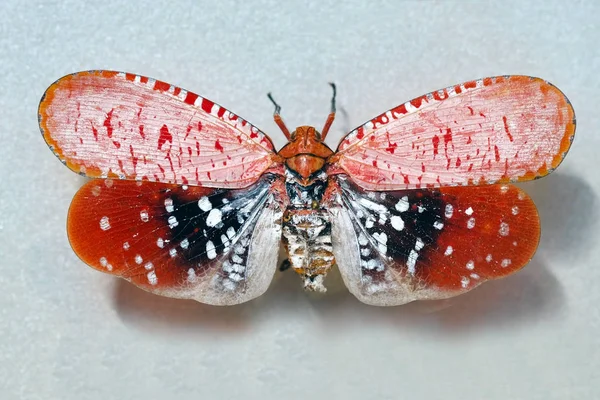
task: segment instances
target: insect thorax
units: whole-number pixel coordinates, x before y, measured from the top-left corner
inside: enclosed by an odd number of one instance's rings
[[[286,190],[291,203],[285,212],[283,220],[283,235],[291,267],[304,278],[304,289],[322,292],[326,290],[323,284],[323,279],[334,263],[331,240],[331,224],[328,212],[321,207],[321,202],[329,181],[327,175],[324,171],[320,171],[315,174],[307,185],[301,183],[298,175],[287,168],[286,173]]]
[[[299,174],[292,170],[286,167],[286,190],[289,198],[290,208],[299,209],[320,209],[320,204],[328,184],[328,177],[325,171],[321,170],[311,176],[307,182],[301,182],[303,181]]]

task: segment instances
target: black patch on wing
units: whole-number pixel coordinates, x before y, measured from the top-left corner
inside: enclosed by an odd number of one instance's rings
[[[337,180],[341,189],[341,199],[344,206],[348,208],[359,239],[361,258],[361,267],[363,276],[370,276],[374,279],[385,272],[385,265],[406,266],[408,273],[414,272],[415,263],[421,253],[432,247],[436,247],[436,241],[443,228],[445,205],[440,192],[436,190],[423,189],[377,192],[364,190],[345,176],[339,176]]]
[[[268,202],[271,185],[274,177],[266,176],[255,184],[245,189],[216,189],[206,196],[192,197],[182,189],[162,194],[165,199],[171,199],[172,204],[165,204],[164,223],[170,226],[171,235],[168,239],[171,245],[177,245],[176,249],[194,270],[197,275],[216,263],[222,263],[224,273],[234,281],[242,281],[245,277],[245,267],[248,255],[248,246],[259,215]]]

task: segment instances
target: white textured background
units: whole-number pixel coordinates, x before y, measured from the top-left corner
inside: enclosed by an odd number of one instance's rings
[[[483,2],[473,1],[211,1],[1,1],[0,10],[0,399],[370,399],[597,399],[600,381],[600,203],[600,83],[600,1]],[[266,295],[244,306],[218,308],[156,297],[85,267],[70,250],[64,226],[70,200],[83,181],[58,162],[39,135],[36,114],[39,98],[50,83],[67,73],[88,69],[115,69],[147,75],[187,88],[228,107],[283,142],[271,118],[272,108],[265,95],[270,89],[282,105],[288,125],[322,124],[328,111],[331,79],[339,85],[339,104],[348,114],[338,119],[328,141],[331,145],[347,130],[393,106],[421,94],[467,80],[497,74],[526,74],[549,79],[566,93],[575,107],[578,123],[575,143],[559,171],[543,180],[524,185],[539,206],[543,227],[542,244],[532,264],[506,280],[489,283],[462,297],[442,303],[381,309],[362,305],[340,288],[321,299],[303,294],[299,280],[290,272],[279,275]]]

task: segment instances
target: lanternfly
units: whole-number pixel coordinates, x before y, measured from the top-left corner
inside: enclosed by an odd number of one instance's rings
[[[43,137],[60,160],[72,170],[92,179],[76,193],[69,211],[68,232],[72,247],[82,260],[94,268],[123,278],[146,290],[169,297],[193,299],[218,306],[245,302],[265,293],[278,266],[280,242],[286,248],[287,264],[299,274],[307,291],[325,291],[324,278],[336,264],[348,289],[361,301],[373,305],[398,305],[415,300],[448,298],[468,291],[485,281],[513,274],[529,261],[537,248],[541,226],[533,200],[510,182],[532,180],[546,175],[558,166],[570,147],[575,129],[574,112],[566,97],[555,87],[541,79],[522,76],[504,76],[468,82],[424,95],[383,113],[348,133],[333,152],[324,142],[335,115],[335,85],[331,112],[322,131],[304,125],[290,133],[276,107],[274,118],[289,142],[277,152],[269,137],[248,122],[211,101],[167,83],[131,74],[92,70],[67,76],[50,85],[40,104],[39,119]]]

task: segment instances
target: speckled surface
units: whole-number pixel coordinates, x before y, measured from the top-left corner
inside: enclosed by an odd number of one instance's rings
[[[520,6],[520,2],[431,1],[363,2],[219,2],[183,1],[171,4],[106,1],[94,4],[67,0],[59,3],[5,0],[0,6],[0,58],[3,72],[0,96],[0,183],[0,397],[4,399],[154,399],[158,398],[345,399],[548,399],[595,398],[600,380],[600,248],[598,152],[600,146],[598,105],[600,54],[598,48],[600,3],[549,1]],[[330,293],[322,297],[307,296],[292,272],[278,274],[269,291],[258,300],[237,307],[219,308],[152,296],[124,282],[85,267],[69,248],[65,226],[70,199],[84,180],[57,162],[39,134],[36,113],[39,99],[48,85],[65,74],[84,69],[115,69],[147,75],[189,89],[225,106],[272,135],[277,146],[284,142],[271,118],[272,107],[264,94],[274,92],[289,125],[321,125],[328,113],[331,80],[337,82],[340,113],[327,141],[333,145],[345,132],[377,114],[414,97],[459,82],[499,74],[523,74],[543,77],[562,89],[574,105],[578,124],[574,146],[557,172],[542,180],[521,185],[537,201],[544,231],[539,251],[530,265],[514,276],[487,284],[455,300],[382,309],[362,305],[345,290],[336,275],[329,278]]]

